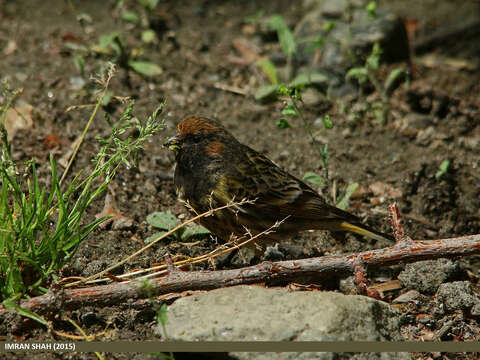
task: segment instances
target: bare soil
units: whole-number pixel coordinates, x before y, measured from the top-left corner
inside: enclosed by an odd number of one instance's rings
[[[147,78],[130,71],[128,85],[125,70],[119,69],[110,89],[113,94],[136,99],[135,115],[144,119],[165,98],[169,101],[164,116],[168,128],[145,144],[138,168],[121,169],[111,187],[119,212],[133,220],[132,226],[118,230],[111,228],[97,230],[82,244],[73,262],[64,269],[62,276],[86,276],[96,273],[142,247],[146,238],[155,232],[146,222],[147,215],[155,211],[170,211],[183,220],[190,216],[176,197],[172,180],[174,161],[172,154],[161,146],[166,138],[174,134],[176,124],[187,115],[200,114],[218,119],[242,142],[265,154],[275,162],[300,178],[307,172],[322,173],[321,161],[299,119],[291,121],[293,128],[283,130],[276,127],[283,106],[280,101],[264,104],[257,103],[250,94],[268,80],[250,63],[240,64],[231,59],[241,56],[231,44],[235,39],[246,38],[257,45],[262,56],[279,50],[278,43],[257,36],[257,28],[246,23],[245,18],[263,9],[265,14],[281,13],[292,26],[301,19],[303,12],[299,2],[213,1],[162,1],[152,14],[151,23],[158,36],[158,44],[146,45],[140,41],[141,26],[123,21],[115,1],[39,2],[0,0],[0,47],[2,51],[0,76],[7,79],[12,87],[25,89],[20,99],[34,106],[32,127],[18,131],[13,141],[15,159],[20,163],[33,158],[37,160],[42,183],[48,184],[50,180],[48,158],[52,151],[58,159],[66,152],[86,124],[92,108],[65,112],[70,105],[92,104],[95,100],[92,89],[74,86],[79,76],[88,82],[89,74],[97,74],[108,58],[91,53],[86,57],[84,75],[75,67],[73,59],[77,53],[67,43],[91,46],[104,34],[119,30],[131,49],[144,49],[142,57],[160,65],[164,71],[159,77]],[[382,124],[364,107],[376,95],[359,93],[342,98],[324,99],[305,107],[305,114],[311,123],[329,113],[335,128],[326,131],[321,123],[312,127],[319,140],[328,144],[330,188],[324,196],[336,199],[349,183],[358,182],[359,190],[351,200],[349,210],[362,218],[371,226],[389,232],[387,206],[395,200],[404,214],[406,231],[414,239],[433,239],[480,233],[480,118],[478,114],[480,85],[478,37],[464,36],[423,47],[423,53],[412,58],[418,72],[410,84],[403,83],[390,97],[391,109],[388,121]],[[101,333],[97,340],[154,340],[155,314],[147,305],[128,303],[101,309],[88,307],[68,313],[89,334]],[[470,2],[453,12],[447,0],[410,8],[404,0],[385,4],[409,19],[420,19],[417,36],[425,38],[443,28],[449,29],[462,21],[464,13],[478,13],[478,3]],[[323,232],[307,232],[293,239],[294,249],[287,257],[306,257],[379,248],[391,245],[348,235],[342,243]],[[215,241],[206,237],[194,245],[168,241],[153,247],[123,266],[118,273],[146,267],[163,260],[168,250],[172,254],[198,255],[215,247]],[[90,159],[100,147],[94,137],[108,135],[111,127],[101,113],[95,120],[70,174],[91,167]],[[443,340],[480,340],[478,316],[462,315],[458,331],[445,336]],[[32,322],[27,322],[19,334],[1,334],[19,340],[64,340]],[[468,279],[477,292],[479,256],[458,260],[461,269],[458,280]],[[405,339],[421,340],[426,331],[413,319],[405,329]],[[394,279],[401,270],[401,266],[371,276],[372,282]],[[55,330],[74,333],[74,328],[59,317],[53,323]],[[113,102],[103,109],[116,119],[125,107]],[[104,201],[99,200],[87,211],[90,220],[103,209]],[[384,64],[378,76],[383,79],[391,69],[408,64]],[[443,160],[451,161],[447,173],[438,179],[436,175]],[[244,89],[246,95],[220,89],[222,85]],[[385,301],[390,301],[401,293],[401,289],[386,293]],[[77,22],[79,14],[89,14],[91,21]],[[419,308],[403,310],[416,318]],[[52,134],[58,139],[58,144],[45,141]],[[6,49],[10,40],[17,46],[12,52]],[[423,299],[424,305],[433,301],[433,297]],[[431,62],[429,56],[442,61]]]

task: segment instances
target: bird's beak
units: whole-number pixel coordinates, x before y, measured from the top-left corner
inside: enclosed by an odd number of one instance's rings
[[[164,146],[171,150],[175,153],[179,153],[178,152],[181,148],[181,146],[179,138],[175,136],[171,137],[162,145]]]

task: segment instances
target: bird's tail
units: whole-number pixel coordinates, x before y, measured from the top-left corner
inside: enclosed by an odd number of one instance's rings
[[[391,241],[396,239],[393,236],[374,230],[370,228],[365,225],[358,223],[354,224],[346,221],[336,221],[329,224],[331,225],[330,230],[335,231],[348,231],[377,240],[387,240]]]

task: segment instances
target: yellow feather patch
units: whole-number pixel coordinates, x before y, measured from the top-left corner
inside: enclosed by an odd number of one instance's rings
[[[341,222],[336,224],[341,229],[349,231],[370,238],[377,240],[388,240],[383,237],[368,230],[362,228],[358,226],[345,222]]]

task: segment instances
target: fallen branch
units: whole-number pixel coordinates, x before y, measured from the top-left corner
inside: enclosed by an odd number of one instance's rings
[[[392,247],[353,254],[344,254],[304,259],[275,262],[266,262],[253,266],[233,270],[201,271],[188,272],[178,271],[171,272],[166,276],[149,280],[151,290],[147,291],[144,281],[135,280],[92,287],[59,290],[58,288],[48,292],[44,295],[20,302],[22,308],[39,313],[79,308],[85,306],[108,306],[147,297],[148,292],[157,295],[180,292],[188,290],[206,290],[243,284],[266,283],[292,281],[308,277],[313,280],[323,278],[330,275],[351,274],[357,270],[359,264],[369,268],[375,268],[397,264],[442,258],[450,258],[461,257],[480,253],[480,234],[447,239],[416,241],[400,241]],[[0,316],[5,316],[8,311],[4,308],[0,308]]]

